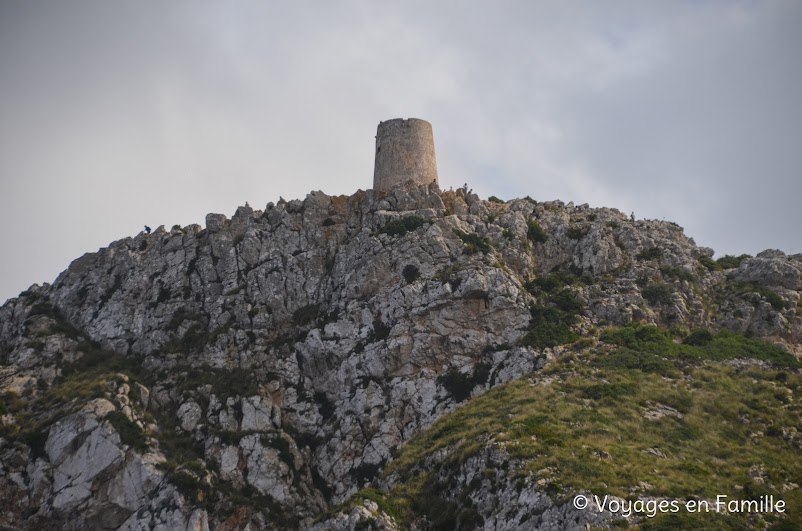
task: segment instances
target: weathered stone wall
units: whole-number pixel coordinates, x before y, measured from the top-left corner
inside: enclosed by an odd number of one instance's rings
[[[437,168],[432,128],[431,124],[424,120],[411,118],[409,119],[395,119],[381,122],[377,128],[374,178],[373,189],[381,191],[388,191],[410,180],[419,185],[426,185],[438,182]]]

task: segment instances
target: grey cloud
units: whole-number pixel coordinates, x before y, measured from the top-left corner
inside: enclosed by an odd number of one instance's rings
[[[676,220],[700,243],[729,253],[754,252],[769,246],[799,253],[802,216],[794,201],[800,194],[802,68],[798,60],[802,7],[796,2],[591,3],[587,2],[436,2],[380,3],[355,0],[312,4],[252,2],[3,2],[0,9],[0,222],[14,230],[3,231],[0,299],[14,295],[33,282],[51,281],[73,258],[148,225],[202,223],[205,212],[230,212],[247,200],[254,206],[320,189],[334,194],[371,186],[374,127],[384,118],[418,116],[433,122],[442,187],[468,185],[484,195],[556,198],[636,210],[638,215]]]

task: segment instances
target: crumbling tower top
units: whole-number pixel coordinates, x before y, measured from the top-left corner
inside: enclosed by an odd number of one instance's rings
[[[380,122],[377,130],[373,190],[388,191],[409,181],[419,185],[426,185],[438,182],[438,178],[432,127],[430,123],[422,119],[411,118],[407,119],[396,119]]]

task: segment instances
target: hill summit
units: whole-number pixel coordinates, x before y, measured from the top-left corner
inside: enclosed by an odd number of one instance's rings
[[[263,211],[241,206],[232,217],[209,213],[205,226],[174,227],[123,239],[75,260],[51,285],[34,286],[0,308],[0,526],[46,529],[436,529],[557,529],[652,524],[685,517],[719,525],[721,515],[648,515],[575,508],[570,497],[583,491],[625,499],[715,499],[715,494],[746,498],[772,493],[800,509],[800,366],[802,327],[802,256],[769,250],[754,256],[713,258],[713,250],[697,246],[674,222],[635,220],[614,209],[523,199],[481,199],[466,188],[443,192],[433,183],[335,197],[313,191],[303,200],[270,202]],[[759,525],[789,524],[789,514],[739,515],[733,521]]]

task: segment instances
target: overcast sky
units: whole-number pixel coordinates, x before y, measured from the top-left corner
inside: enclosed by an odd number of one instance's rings
[[[303,198],[311,189],[343,195],[371,187],[375,128],[380,120],[417,116],[433,123],[441,189],[467,184],[482,196],[523,197],[614,207],[638,217],[676,220],[696,242],[724,254],[756,253],[768,247],[802,253],[802,1],[557,2],[378,1],[310,2],[232,1],[0,1],[0,302],[36,283],[51,282],[75,258],[142,230],[143,225],[203,224],[206,212],[230,214],[247,201],[256,209],[280,198]]]

